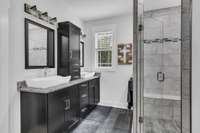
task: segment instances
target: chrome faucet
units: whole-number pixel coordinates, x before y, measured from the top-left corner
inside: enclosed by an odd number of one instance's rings
[[[44,67],[43,71],[44,69],[44,77],[47,77],[48,72],[48,68],[46,67]]]

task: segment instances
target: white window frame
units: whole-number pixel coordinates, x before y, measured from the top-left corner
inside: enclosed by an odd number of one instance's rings
[[[112,25],[101,26],[95,27],[93,29],[93,38],[94,48],[93,46],[94,54],[94,65],[95,71],[115,71],[116,63],[116,57],[117,59],[116,50],[116,25],[112,24]],[[97,52],[96,45],[97,44],[96,41],[96,33],[98,33],[99,32],[112,32],[112,37],[113,35],[112,42],[112,46],[111,50],[112,52],[112,56],[111,67],[99,67],[98,64]]]

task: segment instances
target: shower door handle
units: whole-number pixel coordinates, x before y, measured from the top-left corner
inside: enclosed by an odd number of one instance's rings
[[[139,32],[140,31],[143,31],[143,25],[141,23],[138,27]]]

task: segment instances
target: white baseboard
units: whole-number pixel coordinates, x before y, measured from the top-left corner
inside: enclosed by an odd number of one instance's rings
[[[113,102],[109,101],[100,101],[100,103],[98,105],[110,107],[120,108],[127,109],[128,104],[126,103]]]

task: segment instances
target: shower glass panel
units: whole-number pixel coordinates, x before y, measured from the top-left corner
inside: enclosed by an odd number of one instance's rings
[[[180,83],[181,76],[180,69],[181,71],[180,62],[181,38],[181,6],[173,6],[175,7],[162,8],[154,10],[148,10],[144,12],[144,75],[143,106],[144,126],[144,133],[181,133],[181,90]]]

